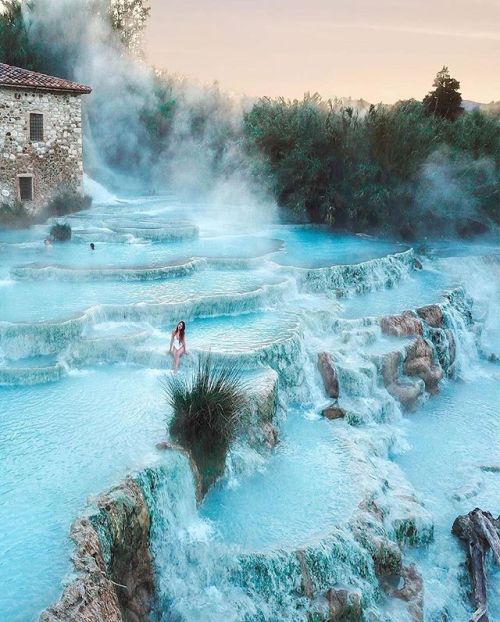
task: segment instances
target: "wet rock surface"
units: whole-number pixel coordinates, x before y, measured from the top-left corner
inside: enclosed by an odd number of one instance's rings
[[[452,533],[461,540],[467,551],[467,564],[472,588],[471,599],[475,610],[471,619],[475,622],[491,622],[488,613],[488,601],[486,556],[490,548],[495,562],[500,565],[500,516],[495,519],[491,513],[477,508],[465,515],[458,516],[452,527]]]
[[[260,590],[264,593],[269,587],[298,601],[297,607],[316,607],[316,601],[322,601],[322,613],[309,618],[321,621],[375,619],[369,604],[380,598],[381,588],[392,597],[404,601],[413,620],[423,621],[423,593],[422,580],[416,567],[403,565],[405,546],[418,546],[432,540],[432,525],[415,496],[407,492],[399,493],[390,490],[390,484],[386,480],[379,498],[371,498],[359,505],[346,526],[339,527],[317,542],[300,549],[267,553],[248,554],[238,567],[241,583],[247,594]],[[438,340],[446,336],[441,309],[432,305],[387,318],[383,334],[418,337],[408,347],[383,355],[383,364],[376,366],[365,358],[347,390],[347,371],[343,370],[342,359],[337,357],[338,369],[327,352],[318,355],[318,365],[326,392],[334,400],[323,412],[324,416],[332,419],[345,417],[346,413],[337,401],[340,391],[339,374],[342,382],[342,404],[355,410],[356,399],[370,401],[373,391],[380,391],[380,371],[387,391],[409,410],[415,408],[425,390],[434,393],[442,376],[442,369],[435,361]],[[44,622],[67,619],[79,619],[90,622],[101,619],[142,621],[147,619],[150,593],[144,586],[147,581],[146,566],[134,577],[127,576],[127,552],[121,548],[113,564],[108,549],[99,543],[101,530],[110,531],[109,521],[116,522],[109,497],[99,507],[104,513],[89,523],[98,540],[103,570],[90,586],[78,584],[68,595],[74,604],[81,592],[86,603],[90,592],[103,601],[97,614],[90,609],[89,617],[64,617],[45,618]],[[270,383],[266,391],[257,391],[253,410],[241,433],[250,445],[272,449],[278,441],[274,417],[277,407],[276,383]],[[141,532],[139,528],[128,536],[117,529],[112,537],[129,538],[136,550],[142,547]],[[159,450],[180,450],[190,458],[194,474],[199,471],[191,453],[165,441],[157,444]],[[384,456],[387,448],[380,445],[376,451],[377,459]],[[204,497],[201,483],[197,495],[198,503]],[[452,347],[443,340],[443,352]],[[353,396],[350,404],[344,397],[351,392]],[[393,401],[383,390],[384,398],[393,405]],[[143,559],[132,562],[134,566],[141,566]],[[385,494],[395,497],[387,502]],[[396,587],[389,581],[396,577]]]
[[[443,312],[441,307],[437,304],[433,304],[417,308],[416,311],[417,315],[428,325],[434,328],[439,328],[443,327]]]
[[[384,334],[401,337],[416,336],[416,339],[403,352],[397,351],[386,353],[383,358],[381,369],[384,385],[390,394],[399,401],[405,410],[415,411],[425,390],[432,395],[439,392],[439,383],[445,374],[451,377],[455,374],[456,344],[453,332],[445,326],[445,319],[443,305],[433,304],[418,308],[416,312],[406,311],[400,315],[388,316],[381,319],[381,329]],[[456,296],[461,303],[460,292],[448,294],[448,300],[454,300]]]
[[[424,587],[422,577],[414,563],[407,566],[403,566],[400,573],[399,578],[402,583],[401,587],[395,587],[388,582],[384,586],[386,593],[392,597],[405,601],[408,605],[408,611],[413,622],[423,622],[424,618]]]
[[[346,417],[346,413],[344,409],[340,407],[336,402],[327,407],[322,411],[322,416],[328,419],[332,420]]]
[[[60,600],[41,614],[39,622],[100,622],[104,620],[111,622],[122,622],[123,618],[115,586],[106,576],[106,569],[102,554],[100,542],[97,534],[87,519],[81,519],[74,524],[71,531],[71,536],[76,544],[76,551],[73,559],[75,568],[79,575],[65,590]]]
[[[148,620],[153,594],[153,574],[149,543],[150,518],[149,511],[141,489],[133,479],[127,479],[123,484],[100,496],[88,516],[80,519],[72,526],[71,537],[75,541],[74,566],[79,576],[67,586],[60,600],[41,614],[41,622],[71,621],[80,622],[126,622],[144,622]]]
[[[331,355],[325,352],[323,352],[318,355],[318,366],[323,382],[326,394],[331,398],[336,399],[339,397],[339,383],[338,374]]]
[[[384,385],[388,391],[394,398],[398,400],[405,410],[411,411],[415,410],[424,392],[425,387],[423,383],[411,380],[402,376],[403,368],[403,357],[402,352],[388,352],[383,358],[382,369],[382,374]]]
[[[329,610],[328,622],[361,622],[362,618],[362,614],[361,597],[359,593],[343,588],[330,588],[326,594]]]
[[[438,382],[443,378],[443,371],[441,367],[433,363],[433,349],[426,340],[422,338],[417,338],[407,349],[404,366],[404,372],[408,377],[416,376],[424,381],[426,390],[431,393],[438,393]]]
[[[421,396],[424,394],[424,386],[422,383],[406,381],[398,381],[387,387],[390,394],[400,402],[404,409],[411,412],[416,410],[420,401]]]
[[[401,315],[395,315],[385,316],[381,318],[380,323],[382,333],[386,335],[399,337],[404,336],[415,336],[423,334],[423,329],[422,322],[414,311],[404,311]]]
[[[261,431],[262,437],[261,435],[262,443],[269,449],[273,449],[277,445],[279,441],[278,434],[278,430],[276,426],[269,422],[265,422],[262,426]]]

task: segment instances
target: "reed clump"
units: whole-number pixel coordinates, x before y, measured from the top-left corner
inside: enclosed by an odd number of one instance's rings
[[[223,474],[226,456],[247,405],[247,389],[242,377],[241,367],[231,362],[217,362],[209,355],[200,357],[196,368],[187,376],[179,375],[166,378],[163,385],[167,400],[173,411],[173,416],[169,424],[170,435],[179,444],[190,452],[198,467],[202,478],[203,494]]]

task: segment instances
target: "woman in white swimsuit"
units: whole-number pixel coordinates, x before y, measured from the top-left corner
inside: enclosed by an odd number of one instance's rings
[[[187,351],[185,339],[185,328],[186,326],[184,321],[180,321],[172,332],[170,346],[169,350],[172,355],[174,359],[173,370],[177,372],[179,365],[180,358],[183,354],[187,354]]]

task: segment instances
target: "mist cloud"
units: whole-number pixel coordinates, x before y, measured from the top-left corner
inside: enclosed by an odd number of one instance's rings
[[[428,217],[440,222],[440,231],[452,235],[472,221],[479,221],[484,220],[484,215],[479,213],[480,195],[482,189],[496,184],[495,162],[488,158],[482,158],[475,160],[471,157],[462,153],[458,154],[450,149],[443,146],[432,153],[422,166],[415,193],[415,206],[420,211],[423,224]]]
[[[242,120],[244,111],[249,102],[243,98],[232,97],[220,91],[217,85],[205,86],[188,81],[179,76],[163,75],[159,84],[158,75],[140,59],[126,51],[106,18],[107,0],[36,0],[31,11],[27,6],[24,11],[25,20],[29,23],[32,40],[46,50],[51,70],[92,87],[93,93],[84,100],[84,145],[86,170],[89,175],[117,192],[161,192],[167,190],[192,198],[244,205],[265,206],[261,214],[272,213],[266,193],[254,187],[242,149]],[[167,120],[160,115],[171,105]],[[168,126],[163,136],[158,128],[161,124]]]

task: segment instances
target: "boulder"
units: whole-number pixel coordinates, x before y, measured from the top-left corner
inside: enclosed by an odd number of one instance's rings
[[[420,382],[413,382],[397,381],[388,386],[387,389],[391,396],[398,400],[405,410],[410,411],[414,411],[418,405],[420,399],[424,391],[424,385]]]
[[[400,366],[402,362],[402,354],[397,351],[385,353],[382,363],[382,375],[385,387],[387,388],[395,382],[398,378],[400,374]]]
[[[343,588],[330,588],[325,595],[328,603],[329,613],[328,622],[361,622],[362,618],[362,612],[361,597],[359,593]]]
[[[432,304],[430,305],[424,306],[416,309],[416,312],[419,317],[430,326],[434,328],[441,328],[443,325],[443,314],[442,310],[440,306],[436,304]]]
[[[380,324],[383,334],[393,336],[417,336],[423,334],[423,329],[422,322],[413,311],[404,311],[402,314],[398,315],[383,316],[380,321]]]
[[[406,375],[420,378],[424,381],[426,390],[431,393],[438,393],[438,384],[443,376],[442,368],[438,365],[433,365],[433,350],[426,340],[421,337],[415,340],[407,349],[404,366],[404,372]]]
[[[149,546],[150,514],[142,491],[134,480],[129,479],[98,498],[95,506],[88,516],[78,519],[72,527],[71,536],[75,543],[74,565],[78,575],[66,588],[59,601],[42,613],[40,617],[41,622],[121,622],[146,622],[149,618],[153,594],[153,572]]]
[[[328,419],[332,420],[346,417],[345,411],[335,403],[325,408],[322,412],[322,416]]]
[[[318,366],[323,382],[326,393],[330,398],[337,399],[339,396],[339,385],[338,374],[332,359],[331,355],[325,352],[323,352],[318,355]]]
[[[423,622],[424,618],[423,611],[424,600],[423,593],[423,582],[422,577],[413,563],[408,566],[403,566],[401,572],[400,576],[403,582],[402,587],[396,588],[385,585],[385,589],[388,594],[393,597],[404,601],[408,604],[408,608],[411,619],[415,622]]]

